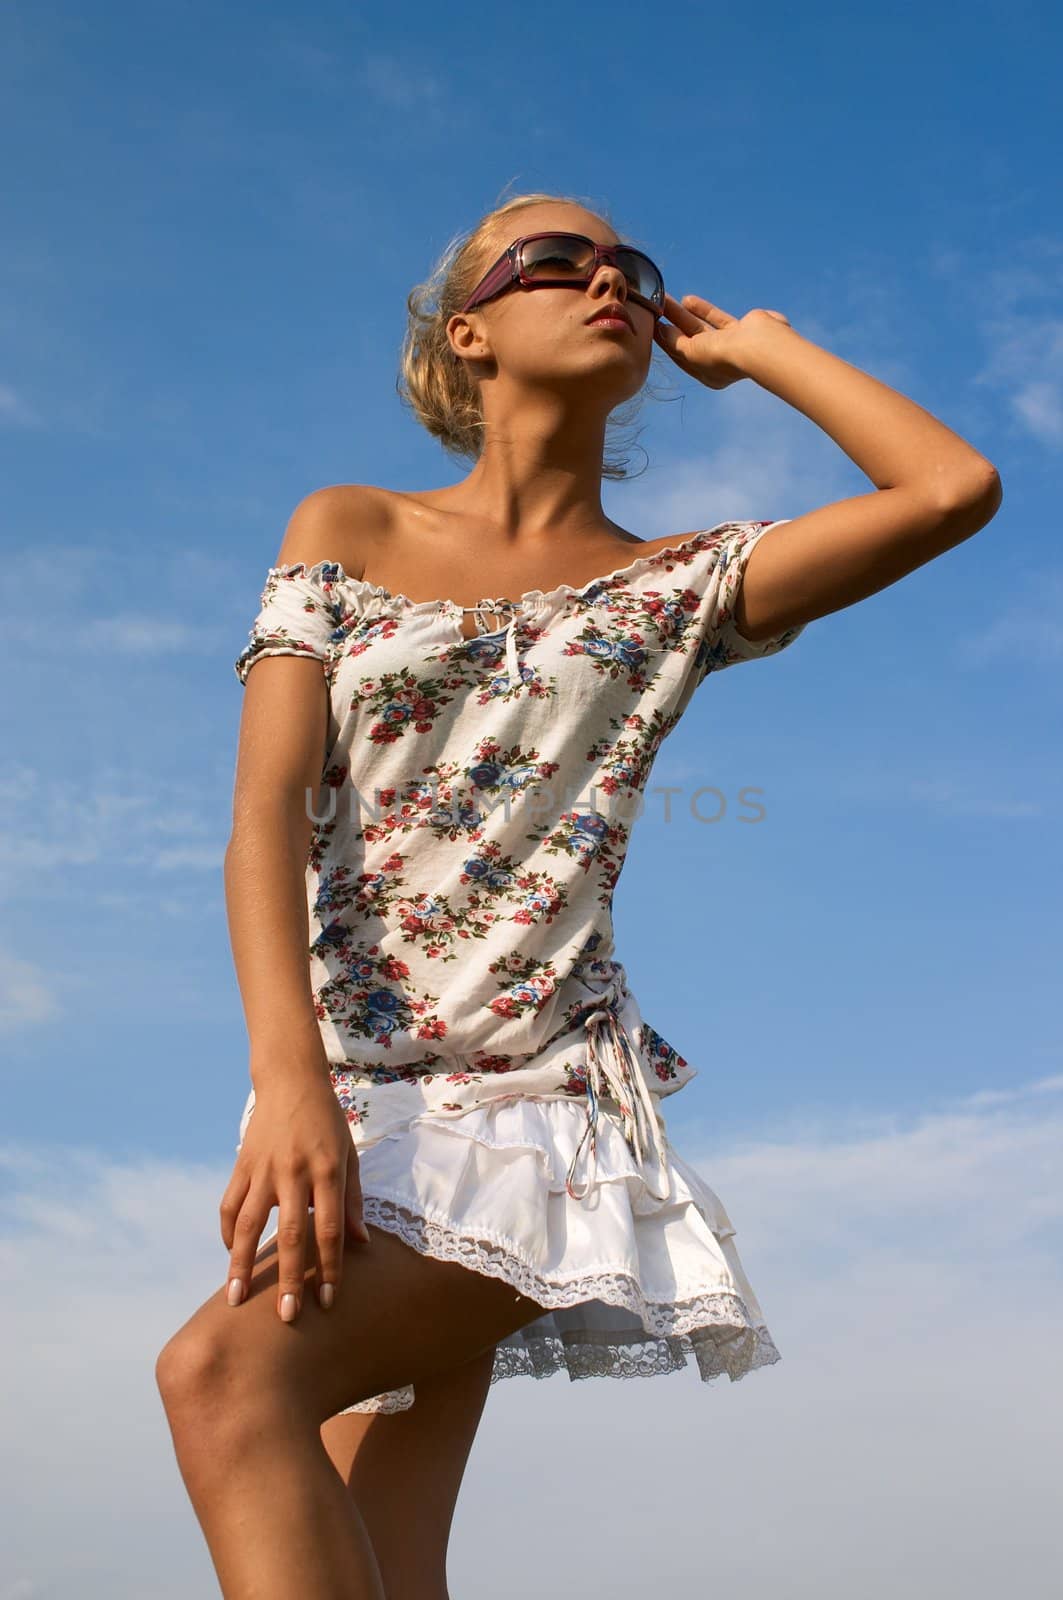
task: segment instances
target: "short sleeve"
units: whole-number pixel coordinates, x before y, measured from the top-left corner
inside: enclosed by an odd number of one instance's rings
[[[726,534],[719,546],[707,597],[709,601],[704,620],[705,631],[695,660],[695,679],[698,684],[710,674],[742,662],[775,654],[791,645],[805,629],[806,623],[792,625],[770,637],[756,641],[747,640],[738,630],[734,621],[735,606],[749,556],[757,543],[770,529],[779,527],[792,519],[785,518],[767,522],[751,522],[740,524]]]
[[[331,590],[341,575],[338,563],[320,562],[311,567],[301,562],[270,568],[261,596],[261,608],[250,630],[249,641],[234,662],[237,677],[245,686],[250,669],[260,657],[272,655],[293,655],[315,657],[328,666],[336,640],[343,634],[340,625],[342,606]]]

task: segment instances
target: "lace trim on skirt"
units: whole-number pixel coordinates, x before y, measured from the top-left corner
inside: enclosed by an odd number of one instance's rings
[[[393,1233],[421,1252],[503,1280],[547,1309],[545,1314],[497,1345],[491,1383],[519,1375],[543,1378],[564,1370],[572,1380],[602,1376],[625,1378],[656,1375],[682,1369],[692,1355],[704,1383],[726,1375],[732,1382],[761,1367],[782,1359],[766,1326],[752,1317],[740,1294],[720,1289],[684,1301],[648,1302],[634,1277],[617,1273],[586,1273],[562,1284],[544,1282],[506,1246],[490,1239],[465,1237],[386,1196],[370,1193],[363,1195],[364,1219]],[[592,1302],[629,1311],[641,1326],[614,1332],[579,1326],[570,1309],[586,1305],[589,1321],[594,1320]],[[415,1403],[412,1384],[345,1408],[345,1412],[395,1412]],[[554,1321],[553,1311],[569,1311],[567,1328]]]

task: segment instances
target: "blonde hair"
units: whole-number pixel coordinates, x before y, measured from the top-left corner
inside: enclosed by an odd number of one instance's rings
[[[572,196],[543,193],[526,193],[513,197],[484,214],[470,231],[453,237],[426,280],[416,285],[407,296],[408,321],[400,356],[400,370],[396,386],[401,402],[411,409],[417,421],[442,442],[444,450],[461,460],[477,460],[482,452],[484,423],[477,384],[469,372],[467,363],[456,357],[447,338],[446,324],[467,300],[499,251],[499,224],[526,207],[547,202],[569,203],[592,211],[613,226],[605,211]],[[626,456],[611,457],[607,448],[603,458],[603,477],[615,479],[632,478]],[[639,407],[639,395],[612,412],[605,428],[630,425]]]

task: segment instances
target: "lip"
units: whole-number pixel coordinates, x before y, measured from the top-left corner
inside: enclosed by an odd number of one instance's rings
[[[630,331],[634,332],[634,327],[630,317],[622,305],[616,302],[611,302],[602,307],[591,317],[587,319],[587,325],[602,321],[618,321],[624,324]]]

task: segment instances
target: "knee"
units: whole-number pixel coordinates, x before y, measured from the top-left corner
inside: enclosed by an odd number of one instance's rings
[[[155,1380],[168,1418],[175,1425],[187,1419],[192,1421],[207,1411],[217,1414],[217,1403],[221,1394],[231,1383],[231,1365],[222,1341],[201,1329],[188,1327],[182,1329],[169,1340],[158,1354],[155,1365]]]
[[[174,1449],[186,1483],[208,1493],[263,1436],[261,1394],[254,1394],[248,1362],[240,1363],[235,1346],[222,1335],[192,1321],[168,1341],[156,1358],[155,1377],[169,1425]]]

